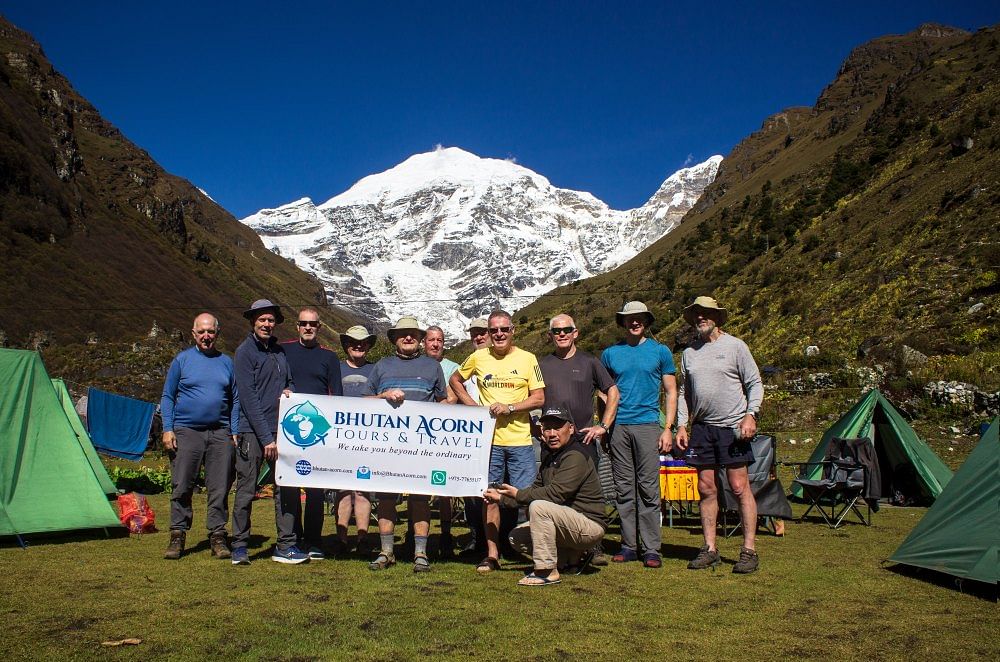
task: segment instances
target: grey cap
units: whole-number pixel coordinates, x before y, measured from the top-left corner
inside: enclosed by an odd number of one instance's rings
[[[271,310],[275,316],[276,324],[280,324],[285,320],[281,312],[280,307],[269,300],[265,299],[260,299],[253,302],[248,310],[244,311],[243,316],[247,319],[253,321],[264,311]]]
[[[547,418],[560,420],[564,422],[568,422],[572,423],[573,419],[568,409],[564,406],[560,405],[548,406],[543,408],[538,420],[543,420]]]
[[[624,326],[624,317],[628,315],[643,314],[647,317],[647,322],[646,327],[650,326],[654,323],[655,319],[644,303],[640,301],[632,301],[625,304],[621,311],[616,312],[616,323],[620,326]]]
[[[465,330],[470,331],[473,329],[488,329],[489,327],[488,320],[484,318],[476,318],[471,320],[467,329]]]

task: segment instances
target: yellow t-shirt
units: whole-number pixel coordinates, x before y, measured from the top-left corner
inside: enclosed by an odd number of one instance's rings
[[[526,400],[530,391],[545,387],[537,360],[534,354],[515,347],[503,357],[496,357],[489,348],[477,350],[467,358],[458,370],[463,380],[476,376],[480,391],[480,404],[487,407],[493,403],[516,404]],[[523,446],[532,444],[530,433],[530,413],[520,412],[513,415],[498,416],[492,444],[499,446]]]

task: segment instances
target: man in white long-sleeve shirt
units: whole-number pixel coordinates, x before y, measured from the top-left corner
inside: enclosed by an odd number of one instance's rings
[[[691,570],[717,566],[721,560],[716,545],[716,526],[718,511],[718,499],[715,473],[721,467],[725,468],[728,480],[738,500],[744,538],[739,558],[733,569],[733,573],[744,574],[756,571],[759,563],[755,548],[757,516],[756,502],[749,484],[747,466],[753,459],[750,443],[756,433],[758,412],[763,398],[763,388],[758,368],[746,344],[721,330],[728,313],[712,297],[702,296],[684,310],[684,319],[698,331],[698,339],[683,352],[681,363],[684,380],[679,392],[677,447],[686,452],[685,461],[697,468],[701,518],[705,544],[688,566]]]

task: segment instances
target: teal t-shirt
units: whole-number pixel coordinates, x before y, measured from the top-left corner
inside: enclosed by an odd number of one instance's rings
[[[643,424],[659,422],[659,398],[663,375],[675,375],[675,367],[672,355],[669,349],[652,338],[647,338],[634,348],[622,341],[604,350],[600,360],[614,379],[620,391],[620,401],[615,422],[622,424]]]

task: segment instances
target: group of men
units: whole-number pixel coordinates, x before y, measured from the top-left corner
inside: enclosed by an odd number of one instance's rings
[[[518,582],[529,587],[559,583],[562,572],[580,572],[589,564],[608,563],[601,544],[609,523],[598,470],[601,462],[610,462],[616,508],[621,520],[621,545],[612,562],[639,562],[650,568],[662,567],[659,474],[660,455],[673,451],[697,469],[704,545],[687,567],[698,570],[720,564],[715,532],[718,507],[715,472],[722,467],[739,501],[744,539],[733,572],[754,572],[758,566],[754,536],[758,516],[746,473],[763,392],[759,373],[746,344],[721,330],[728,313],[711,297],[699,297],[683,312],[698,337],[682,352],[680,389],[671,351],[649,335],[655,317],[641,301],[628,302],[615,316],[623,338],[596,357],[577,347],[579,329],[568,314],[555,315],[548,326],[553,352],[540,359],[515,344],[516,329],[510,314],[499,309],[469,324],[474,351],[459,365],[443,357],[445,335],[439,326],[423,329],[414,317],[402,317],[385,333],[395,352],[373,364],[366,358],[377,337],[358,325],[340,335],[345,361],[318,343],[319,312],[309,307],[298,312],[298,339],[280,344],[272,332],[284,320],[280,308],[268,300],[256,300],[244,314],[253,327],[231,360],[215,348],[219,321],[207,312],[195,318],[194,346],[178,354],[170,368],[163,392],[164,445],[172,454],[171,536],[165,558],[180,558],[192,520],[191,494],[202,461],[208,495],[207,524],[212,555],[247,565],[251,507],[262,467],[276,461],[279,398],[292,392],[382,398],[396,404],[406,401],[443,402],[486,407],[496,420],[489,463],[488,490],[464,503],[473,538],[467,550],[484,553],[475,570],[484,575],[500,569],[501,552],[508,548],[532,557],[533,570]],[[306,490],[304,514],[299,487],[277,487],[274,496],[277,537],[271,560],[295,564],[322,558],[323,490]],[[359,553],[375,552],[367,534],[372,494],[342,489],[337,495],[337,544],[347,550],[349,518],[355,517]],[[378,494],[378,549],[368,567],[382,571],[395,565],[394,542],[398,494]],[[430,525],[429,496],[411,494],[408,501],[414,573],[431,570],[427,548]],[[450,498],[440,499],[442,553],[452,551]],[[227,498],[235,474],[236,486],[231,549],[226,540]],[[540,465],[536,457],[533,436],[541,441]]]

